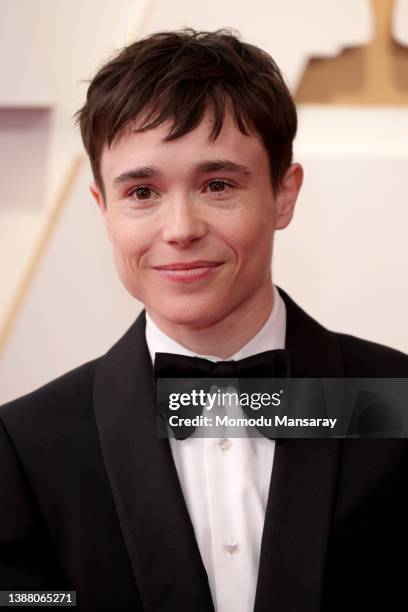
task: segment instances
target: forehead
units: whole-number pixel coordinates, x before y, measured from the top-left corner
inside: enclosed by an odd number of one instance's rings
[[[111,183],[117,174],[138,166],[157,166],[163,174],[182,171],[187,172],[203,160],[227,159],[238,164],[249,167],[253,173],[268,170],[268,156],[260,137],[253,133],[246,135],[241,132],[236,125],[230,113],[226,112],[220,133],[215,140],[211,139],[211,132],[213,128],[213,119],[211,114],[207,113],[197,127],[178,139],[170,141],[164,141],[172,126],[172,122],[166,122],[155,128],[140,133],[136,132],[137,122],[112,143],[111,147],[104,146],[101,158],[101,173],[106,185]]]

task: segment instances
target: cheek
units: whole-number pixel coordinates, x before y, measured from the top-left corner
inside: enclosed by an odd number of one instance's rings
[[[143,255],[148,247],[143,239],[144,235],[142,232],[136,234],[134,230],[132,231],[127,228],[116,226],[112,231],[112,240],[113,254],[116,271],[123,285],[133,297],[142,301],[144,297],[143,290],[143,268],[142,270]]]
[[[258,256],[269,251],[273,236],[273,222],[271,218],[268,218],[258,212],[258,214],[254,214],[229,228],[230,243],[239,255],[246,258],[258,258]]]
[[[250,218],[245,219],[245,223],[241,223],[233,228],[236,231],[230,233],[231,239],[230,245],[234,249],[237,259],[237,266],[235,280],[238,276],[241,280],[239,284],[245,287],[251,287],[258,284],[264,280],[266,276],[270,274],[272,259],[273,227],[273,220],[258,210],[257,214],[253,214]]]
[[[140,227],[132,226],[132,224],[125,224],[112,222],[110,226],[110,229],[114,250],[117,257],[121,256],[124,260],[128,258],[139,258],[148,247],[149,243],[148,233]]]
[[[143,260],[143,255],[150,243],[146,243],[145,233],[136,228],[122,225],[123,224],[112,224],[111,229],[113,254],[117,273],[123,284],[134,297],[138,298],[139,287],[140,283],[141,264]]]

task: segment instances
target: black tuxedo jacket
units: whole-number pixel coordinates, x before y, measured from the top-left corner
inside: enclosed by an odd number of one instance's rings
[[[145,315],[143,311],[126,333],[106,355],[69,372],[32,393],[0,407],[0,590],[77,590],[77,608],[89,612],[96,610],[162,612],[209,612],[214,610],[207,578],[178,479],[168,440],[157,438],[152,367],[144,335]],[[406,608],[408,477],[408,443],[400,439],[277,439],[262,541],[255,612],[301,612],[359,610],[401,610]],[[397,351],[346,335],[330,332],[317,323],[280,290],[287,307],[287,346],[293,350],[293,377],[408,377],[408,357]]]

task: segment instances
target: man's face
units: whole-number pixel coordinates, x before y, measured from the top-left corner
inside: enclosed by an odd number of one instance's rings
[[[266,295],[265,286],[271,283],[271,262],[274,231],[289,224],[302,178],[302,168],[297,164],[290,166],[278,196],[274,196],[270,178],[268,154],[259,138],[242,134],[227,113],[221,132],[215,142],[208,139],[213,124],[211,116],[207,115],[196,129],[175,141],[163,142],[171,125],[165,124],[142,133],[128,132],[103,151],[101,159],[101,173],[105,189],[105,199],[94,184],[92,191],[102,211],[108,234],[112,243],[117,271],[124,285],[130,293],[144,304],[147,310],[156,321],[199,327],[213,324],[226,317],[250,298]]]

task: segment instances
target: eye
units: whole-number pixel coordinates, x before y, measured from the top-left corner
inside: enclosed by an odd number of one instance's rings
[[[132,189],[128,192],[128,196],[134,198],[138,200],[148,200],[152,198],[153,196],[153,192],[151,188],[147,186],[143,185],[141,185],[137,187]]]
[[[212,193],[224,193],[229,191],[231,190],[233,186],[225,181],[220,179],[216,179],[207,184],[206,189],[207,189]]]

